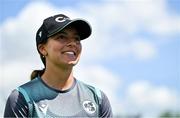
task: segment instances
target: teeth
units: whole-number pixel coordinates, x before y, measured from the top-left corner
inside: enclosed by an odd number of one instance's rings
[[[74,56],[74,52],[64,52],[68,54],[73,54]]]

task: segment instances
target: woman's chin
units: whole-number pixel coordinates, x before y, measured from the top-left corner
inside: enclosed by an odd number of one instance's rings
[[[70,61],[66,64],[74,66],[75,65],[79,62],[77,61]]]

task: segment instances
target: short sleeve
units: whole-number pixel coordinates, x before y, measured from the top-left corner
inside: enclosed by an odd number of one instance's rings
[[[14,89],[8,98],[6,104],[4,113],[4,117],[28,117],[28,105],[24,97],[19,91],[15,90]]]
[[[102,92],[101,91],[102,97],[102,101],[100,105],[100,117],[102,118],[107,117],[105,118],[113,117],[112,109],[109,101],[106,95]]]

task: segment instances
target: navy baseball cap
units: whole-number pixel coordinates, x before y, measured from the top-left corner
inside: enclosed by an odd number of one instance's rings
[[[36,45],[40,44],[47,41],[48,38],[56,34],[68,26],[72,25],[78,32],[81,40],[88,38],[91,34],[92,31],[91,28],[90,24],[85,20],[83,19],[76,19],[72,20],[67,16],[63,14],[60,14],[56,15],[49,17],[44,20],[42,25],[41,26],[38,30],[36,34]]]

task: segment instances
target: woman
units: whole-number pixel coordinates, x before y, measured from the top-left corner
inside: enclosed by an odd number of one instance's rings
[[[24,84],[19,87],[11,93],[7,101],[4,116],[7,117],[112,117],[112,112],[110,104],[105,94],[101,91],[74,78],[73,73],[73,67],[78,63],[80,56],[82,48],[81,44],[81,40],[85,39],[89,37],[91,33],[91,28],[88,22],[84,20],[80,19],[71,20],[70,18],[62,14],[59,14],[45,19],[42,25],[37,32],[36,37],[36,41],[37,49],[40,55],[42,61],[45,67],[43,70],[37,70],[33,71],[31,77],[31,81]]]

